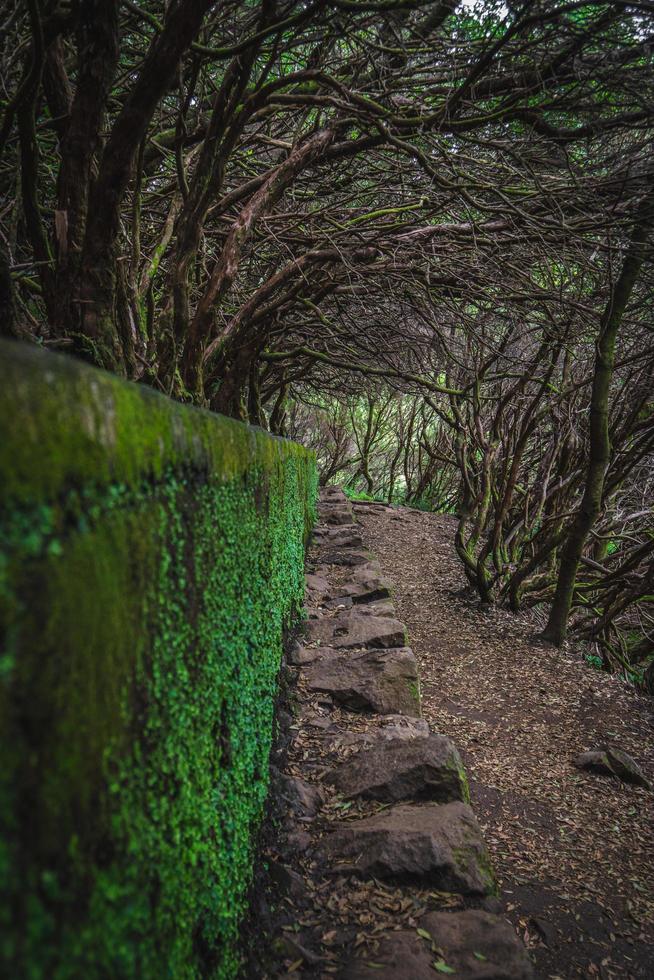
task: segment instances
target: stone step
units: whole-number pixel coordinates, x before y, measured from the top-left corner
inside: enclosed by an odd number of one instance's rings
[[[340,586],[338,590],[342,596],[351,598],[355,604],[364,604],[379,599],[391,597],[391,588],[389,584],[384,578],[377,562],[369,562],[355,567],[346,581]]]
[[[338,975],[343,980],[369,980],[372,976],[380,980],[432,980],[440,973],[454,976],[458,980],[533,980],[533,969],[526,950],[508,922],[499,916],[480,910],[433,912],[420,920],[421,933],[406,931],[393,932],[382,938],[378,948],[357,954]]]
[[[490,859],[475,817],[469,805],[461,802],[399,805],[375,815],[340,825],[320,842],[317,849],[318,859],[324,862],[330,873],[347,874],[401,882],[414,881],[422,886],[473,896],[491,895],[496,887],[490,864]]]
[[[326,505],[320,504],[318,507],[318,515],[323,523],[334,526],[341,525],[351,525],[353,522],[353,515],[350,506],[332,505]]]
[[[288,654],[288,662],[294,666],[305,666],[326,658],[338,656],[341,652],[328,647],[306,647],[296,641],[291,648]]]
[[[359,616],[374,616],[388,618],[395,618],[395,608],[393,602],[389,599],[382,599],[365,604],[357,604],[354,615]],[[347,601],[352,602],[351,598]]]
[[[359,526],[352,524],[335,527],[315,527],[313,531],[313,541],[318,547],[325,546],[331,547],[362,548],[363,544]]]
[[[429,725],[424,719],[405,715],[391,715],[380,716],[378,725],[363,731],[338,733],[337,740],[340,745],[347,746],[372,746],[383,740],[403,740],[428,737],[430,733]]]
[[[329,582],[325,577],[320,575],[310,573],[305,576],[305,581],[307,597],[310,601],[320,604],[324,600],[332,596],[333,592]]]
[[[328,609],[351,610],[353,606],[353,602],[351,597],[337,597],[324,600],[323,606]]]
[[[404,625],[400,622],[387,616],[363,615],[353,610],[347,610],[339,614],[310,621],[304,625],[307,642],[343,649],[372,648],[387,648],[404,646],[406,642],[406,633]]]
[[[365,614],[370,612],[371,605],[380,604],[379,608],[384,610],[383,614],[387,616],[389,605],[380,605],[390,598],[390,589],[379,574],[374,571],[374,567],[363,575],[339,585],[331,585],[327,577],[328,571],[327,566],[320,566],[320,572],[307,573],[305,578],[307,598],[318,605],[330,605],[334,607],[342,603],[349,607],[356,604],[358,613]]]
[[[288,661],[301,669],[297,696],[304,705],[299,724],[315,737],[297,742],[292,770],[278,781],[277,795],[285,801],[291,825],[281,855],[309,855],[313,886],[343,896],[351,886],[362,887],[347,876],[384,880],[394,887],[404,884],[406,896],[417,885],[466,895],[465,905],[491,907],[494,883],[488,855],[471,808],[464,770],[453,743],[431,731],[420,715],[419,683],[414,653],[406,646],[405,627],[396,619],[389,586],[378,563],[366,548],[350,502],[338,487],[321,489],[319,508],[322,523],[314,529],[307,587],[305,639],[290,645]],[[319,969],[321,934],[335,926],[339,933],[334,945],[342,980],[362,980],[375,975],[383,980],[430,980],[440,971],[467,980],[531,980],[530,965],[522,946],[505,920],[485,912],[427,913],[423,907],[416,916],[421,932],[388,931],[375,941],[373,931],[362,946],[353,949],[351,925],[342,930],[326,908],[316,924],[314,942],[294,936],[288,955]],[[319,816],[324,800],[333,798],[328,783],[343,797],[392,804],[365,817],[333,824]],[[325,712],[336,706],[377,715],[348,727],[346,712]],[[344,749],[356,752],[330,770],[336,753]],[[310,748],[317,743],[329,746],[325,757]]]
[[[317,509],[319,515],[328,515],[337,513],[349,515],[349,521],[344,523],[354,523],[353,511],[351,502],[339,488],[335,488],[333,492],[326,490],[320,493]]]
[[[349,798],[358,797],[393,802],[408,800],[429,800],[437,802],[469,801],[469,792],[463,764],[456,748],[447,737],[431,734],[426,737],[415,737],[411,739],[394,739],[382,738],[337,767],[327,776],[327,780],[334,785],[342,795]]]
[[[320,550],[317,562],[322,566],[329,565],[337,565],[349,567],[354,567],[369,564],[373,562],[373,557],[371,553],[365,549],[351,549],[327,547]]]
[[[352,522],[352,515],[349,510],[341,507],[332,507],[327,511],[319,509],[318,513],[323,524],[326,524],[332,527],[337,527],[341,525],[350,525]]]
[[[319,494],[319,501],[332,501],[349,502],[347,497],[340,486],[332,485],[331,486],[321,487]]]
[[[400,648],[368,650],[352,654],[340,652],[324,657],[308,666],[303,672],[308,689],[330,694],[335,702],[351,710],[377,712],[381,714],[402,714],[420,717],[419,683],[415,658],[412,649],[405,647]]]
[[[349,525],[332,526],[318,522],[311,531],[316,538],[323,538],[327,540],[339,540],[350,533],[361,533],[361,525],[353,519]]]

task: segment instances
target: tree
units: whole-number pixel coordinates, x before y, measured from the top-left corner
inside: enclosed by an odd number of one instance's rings
[[[0,188],[8,205],[0,214],[0,307],[4,332],[76,354],[167,393],[317,444],[324,480],[342,476],[359,490],[458,512],[456,547],[470,584],[484,600],[520,608],[554,603],[548,635],[560,643],[568,622],[599,648],[606,665],[641,663],[652,628],[647,616],[651,529],[650,483],[653,412],[647,377],[654,363],[651,340],[652,272],[644,218],[649,198],[654,104],[652,9],[642,3],[544,0],[522,5],[444,0],[175,0],[171,3],[86,0],[64,7],[51,0],[9,0],[0,45],[5,90],[0,108]],[[633,241],[620,274],[615,244]]]

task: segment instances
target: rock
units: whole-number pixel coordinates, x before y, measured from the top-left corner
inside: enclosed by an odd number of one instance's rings
[[[294,776],[282,773],[278,783],[280,794],[290,807],[298,816],[314,818],[324,802],[324,793],[320,787]]]
[[[279,708],[276,714],[277,729],[281,733],[287,733],[293,723],[293,718],[291,714],[283,708]]]
[[[502,900],[495,895],[491,895],[480,900],[479,907],[487,912],[494,914],[503,914],[504,910],[504,904]]]
[[[311,965],[316,965],[322,961],[322,957],[303,945],[293,938],[287,933],[281,933],[281,935],[273,941],[273,949],[278,955],[294,961],[299,960],[303,960]]]
[[[395,615],[395,608],[393,604],[390,600],[382,600],[363,604],[357,604],[357,615],[370,616],[379,616],[392,619]]]
[[[353,515],[350,507],[337,505],[333,506],[320,505],[318,511],[321,521],[328,525],[349,525],[353,523]]]
[[[281,849],[282,855],[286,857],[291,861],[295,860],[295,855],[303,855],[311,845],[312,841],[311,835],[305,830],[297,829],[288,834]]]
[[[331,588],[329,582],[325,577],[310,573],[305,576],[306,589],[310,596],[316,600],[320,600],[331,595]]]
[[[319,505],[328,504],[346,504],[351,507],[349,499],[344,492],[341,487],[334,486],[334,487],[321,489],[319,496]]]
[[[421,927],[430,933],[434,944],[440,951],[439,958],[454,970],[456,977],[465,980],[532,980],[533,970],[527,952],[511,926],[504,918],[477,909],[457,912],[433,912],[421,919]]]
[[[428,723],[424,719],[418,718],[408,717],[404,715],[388,715],[380,719],[380,723],[375,733],[376,738],[393,739],[401,739],[408,738],[425,737],[431,735]]]
[[[330,548],[320,552],[319,560],[321,564],[328,565],[338,565],[352,567],[371,563],[371,553],[364,549],[338,549]]]
[[[416,932],[397,931],[382,939],[378,949],[363,949],[344,968],[338,975],[339,980],[415,980],[434,980],[438,975],[432,966],[434,958],[427,943],[418,936]]]
[[[632,757],[618,748],[607,746],[602,746],[597,749],[580,754],[575,761],[575,765],[579,768],[599,773],[605,775],[615,775],[624,782],[644,787],[651,790],[652,784]]]
[[[331,599],[324,602],[324,607],[331,609],[351,609],[353,605],[352,599],[348,597],[338,597],[340,598]]]
[[[312,714],[302,718],[308,727],[326,731],[333,731],[337,729],[334,723],[330,718],[315,714]]]
[[[311,573],[323,577],[330,576],[333,571],[332,567],[327,564],[322,563],[317,558],[315,562],[307,561],[307,568],[311,568]],[[333,595],[336,592],[338,587],[334,586],[331,586]]]
[[[327,647],[311,648],[298,644],[290,649],[288,659],[291,664],[295,666],[305,666],[331,654],[335,654],[337,652],[332,648]]]
[[[269,863],[269,875],[277,890],[297,900],[305,898],[308,891],[306,883],[300,874],[278,861],[271,860]]]
[[[280,686],[287,688],[295,684],[297,677],[297,672],[287,663],[282,662],[281,667],[280,665],[278,678]]]
[[[315,543],[320,546],[362,548],[363,544],[359,526],[354,524],[331,528],[324,528],[318,527],[314,528],[313,533]]]
[[[361,876],[404,881],[415,881],[422,885],[469,895],[484,895],[494,891],[495,886],[489,858],[478,824],[470,807],[460,801],[443,804],[401,805],[366,818],[340,825],[320,842],[317,851],[318,859],[323,861],[329,873],[353,873]]]
[[[381,566],[377,560],[373,558],[363,565],[357,566],[351,574],[352,580],[358,583],[366,583],[372,578],[378,581],[382,576],[382,571]]]
[[[558,930],[555,928],[554,923],[547,919],[540,916],[531,915],[528,922],[530,932],[539,935],[545,945],[552,949],[556,949],[558,937],[557,934]]]
[[[336,702],[352,710],[373,711],[383,714],[403,714],[420,717],[419,685],[415,658],[411,648],[402,647],[388,650],[369,650],[354,654],[339,654],[321,659],[307,667],[303,672],[309,689],[329,692]]]
[[[433,913],[421,919],[420,925],[433,939],[418,936],[417,932],[401,931],[391,933],[383,937],[377,950],[360,952],[339,975],[342,980],[369,980],[372,976],[379,980],[432,980],[440,974],[451,974],[458,980],[532,980],[533,970],[526,951],[508,923],[500,917],[477,911]],[[447,969],[439,971],[435,964],[444,964]]]
[[[321,494],[317,506],[318,511],[326,510],[336,508],[346,508],[351,510],[352,506],[346,495],[341,492],[340,493],[328,494]]]
[[[383,577],[379,565],[375,562],[368,562],[355,567],[350,580],[342,584],[338,589],[338,594],[351,597],[355,604],[367,603],[391,597],[391,589],[389,584]]]
[[[344,583],[338,588],[338,597],[344,600],[348,599],[356,606],[364,606],[372,602],[383,601],[391,597],[391,590],[389,585],[381,578],[377,580],[376,584]]]
[[[402,647],[406,641],[406,635],[404,625],[398,621],[389,617],[369,616],[362,616],[355,612],[347,612],[331,617],[325,617],[305,623],[305,633],[309,642],[341,649]]]
[[[350,531],[346,534],[338,536],[334,535],[327,538],[324,543],[329,547],[337,547],[353,549],[360,549],[364,547],[362,537],[358,529],[356,532]]]
[[[336,499],[346,501],[348,499],[341,487],[334,485],[329,485],[331,486],[321,487],[319,496],[321,501]]]
[[[402,800],[429,800],[446,803],[454,800],[469,801],[469,793],[463,765],[455,747],[449,739],[439,735],[430,735],[422,738],[383,740],[362,751],[330,773],[328,779],[345,797],[359,797],[394,802]]]

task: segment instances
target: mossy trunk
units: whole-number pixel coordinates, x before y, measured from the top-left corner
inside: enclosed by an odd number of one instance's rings
[[[555,594],[543,637],[559,647],[565,640],[578,568],[588,536],[601,510],[605,479],[611,457],[609,426],[609,410],[610,390],[614,367],[616,342],[624,312],[635,285],[645,257],[647,236],[654,223],[654,187],[650,183],[650,188],[632,232],[631,239],[621,270],[602,318],[597,342],[589,422],[589,459],[581,505],[570,527],[562,553]]]

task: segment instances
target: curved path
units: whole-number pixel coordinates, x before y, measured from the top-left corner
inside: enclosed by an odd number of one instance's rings
[[[450,518],[407,509],[357,505],[354,512],[363,529],[364,542],[374,551],[393,587],[399,618],[406,623],[421,674],[423,714],[434,729],[453,738],[462,752],[471,783],[474,808],[485,832],[502,888],[506,911],[530,948],[539,978],[653,978],[654,970],[654,794],[573,768],[576,754],[608,740],[636,757],[651,780],[654,776],[654,720],[651,702],[614,678],[592,669],[571,653],[561,653],[534,640],[538,625],[532,613],[517,616],[498,610],[482,611],[467,590],[453,546],[454,521]]]

